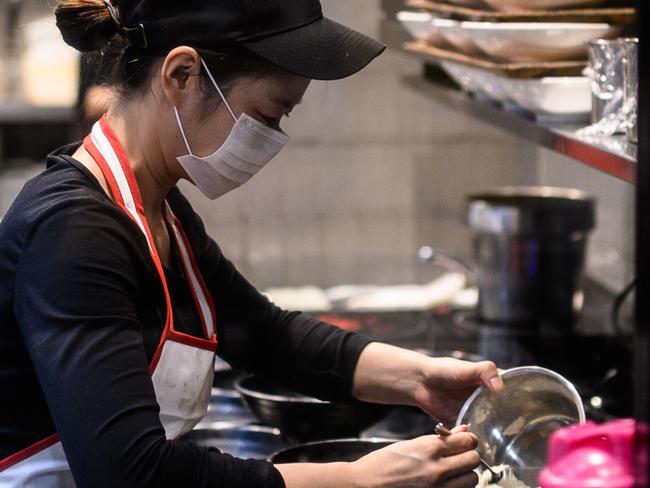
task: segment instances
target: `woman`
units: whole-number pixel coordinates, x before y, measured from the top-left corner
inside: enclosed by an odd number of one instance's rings
[[[255,371],[296,390],[332,400],[351,399],[418,406],[437,418],[451,420],[470,391],[482,383],[496,393],[504,388],[494,364],[435,359],[365,339],[304,315],[280,310],[255,290],[223,255],[175,184],[186,177],[209,198],[216,198],[244,183],[270,160],[288,140],[279,123],[301,99],[311,79],[337,79],[353,74],[382,52],[382,44],[322,17],[319,0],[124,0],[116,4],[102,0],[61,0],[55,12],[65,42],[84,52],[100,51],[115,64],[111,81],[118,96],[84,142],[65,146],[47,157],[47,170],[27,183],[0,226],[0,385],[6,396],[0,407],[0,486],[179,487],[403,487],[471,488],[476,482],[476,438],[461,427],[448,437],[426,436],[387,447],[352,463],[281,465],[238,459],[182,441],[206,411],[215,351],[235,367]]]

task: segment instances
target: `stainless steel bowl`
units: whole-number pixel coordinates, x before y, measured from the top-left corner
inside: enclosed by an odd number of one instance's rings
[[[221,429],[196,429],[186,434],[183,439],[205,447],[214,447],[223,452],[239,458],[264,460],[274,452],[287,447],[287,443],[282,438],[279,430],[269,427],[248,425],[235,428]]]
[[[501,374],[506,388],[502,395],[493,395],[483,387],[476,390],[465,403],[460,412],[457,425],[466,424],[479,438],[478,450],[484,460],[491,465],[507,464],[511,466],[516,476],[530,486],[537,486],[537,477],[547,460],[547,440],[554,431],[567,425],[585,422],[585,411],[580,397],[574,386],[566,379],[557,373],[544,368],[528,366],[510,369]]]
[[[298,463],[302,462],[309,463],[348,462],[352,462],[378,449],[388,446],[397,441],[390,439],[361,439],[351,438],[349,439],[341,439],[313,442],[299,445],[282,450],[273,454],[268,460],[274,464],[289,463]]]

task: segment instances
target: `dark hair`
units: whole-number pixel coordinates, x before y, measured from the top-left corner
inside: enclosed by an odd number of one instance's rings
[[[142,92],[148,87],[153,71],[165,54],[161,52],[154,53],[128,46],[120,33],[120,26],[113,18],[104,0],[59,0],[55,12],[57,25],[66,43],[83,53],[88,53],[85,59],[94,75],[97,84],[105,84],[113,86],[122,100],[128,99]],[[210,69],[222,91],[226,94],[239,78],[257,79],[272,71],[272,64],[241,46],[231,45],[217,50],[197,50]],[[206,104],[206,113],[220,103],[215,88],[204,73],[201,85],[204,95],[215,102]]]

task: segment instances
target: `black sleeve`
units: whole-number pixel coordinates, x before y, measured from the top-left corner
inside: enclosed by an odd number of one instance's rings
[[[193,211],[187,201],[178,193],[179,205],[186,218],[183,224],[192,235],[192,241],[199,265],[215,303],[219,341],[216,353],[236,368],[252,371],[270,378],[296,391],[329,400],[350,400],[354,372],[360,355],[369,342],[365,337],[322,322],[303,313],[285,311],[274,305],[240,274],[235,266],[222,253],[215,241],[206,234],[202,221]]]
[[[159,410],[148,370],[148,362],[143,345],[142,327],[135,312],[139,291],[133,272],[132,233],[127,232],[117,216],[91,202],[81,213],[78,207],[56,210],[33,229],[23,250],[14,288],[14,306],[16,318],[78,487],[257,487],[282,488],[284,483],[279,472],[269,462],[245,461],[180,440],[166,440],[158,415]]]

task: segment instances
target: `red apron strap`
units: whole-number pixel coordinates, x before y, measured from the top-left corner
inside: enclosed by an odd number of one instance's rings
[[[1,460],[0,461],[0,472],[1,472],[33,456],[59,442],[59,434],[53,434]]]

